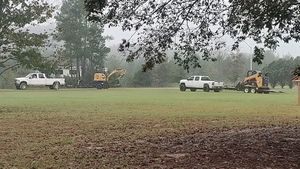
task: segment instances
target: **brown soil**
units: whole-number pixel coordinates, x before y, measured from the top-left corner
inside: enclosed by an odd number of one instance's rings
[[[270,128],[260,128],[237,130],[202,132],[196,131],[178,136],[173,136],[169,135],[153,138],[145,138],[133,141],[123,140],[117,140],[113,142],[102,142],[103,138],[101,139],[92,141],[87,138],[77,138],[75,148],[74,146],[75,156],[74,162],[72,162],[70,168],[219,168],[230,169],[234,168],[277,169],[296,169],[300,168],[300,128],[296,127],[274,127]]]

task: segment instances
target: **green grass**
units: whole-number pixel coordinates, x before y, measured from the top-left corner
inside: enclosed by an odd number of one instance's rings
[[[262,127],[269,126],[300,126],[300,109],[297,105],[297,96],[296,89],[288,90],[284,93],[260,94],[245,94],[241,92],[230,91],[205,93],[201,91],[193,92],[181,92],[177,89],[168,88],[158,89],[131,89],[121,88],[104,90],[88,89],[66,89],[58,91],[46,90],[28,90],[24,91],[8,90],[0,90],[0,168],[8,168],[15,167],[22,168],[37,167],[41,168],[50,167],[58,168],[73,165],[69,164],[76,158],[76,153],[83,142],[100,142],[106,145],[117,140],[130,141],[141,138],[171,135],[179,135],[197,131],[225,130],[236,128]]]

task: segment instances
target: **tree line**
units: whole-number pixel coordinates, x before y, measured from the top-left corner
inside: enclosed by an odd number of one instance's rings
[[[249,68],[249,55],[238,52],[239,44],[248,37],[259,43],[263,43],[266,48],[275,49],[280,39],[287,43],[291,40],[299,40],[299,4],[297,0],[281,2],[282,1],[254,3],[234,1],[226,2],[222,1],[207,3],[203,1],[191,1],[181,4],[179,0],[161,1],[125,1],[63,0],[60,10],[45,0],[20,1],[16,0],[0,1],[0,73],[2,86],[7,86],[6,80],[13,81],[12,76],[23,75],[28,71],[39,70],[48,74],[53,73],[59,68],[73,69],[76,73],[75,78],[87,82],[92,80],[93,73],[105,67],[110,67],[110,71],[117,65],[111,64],[113,59],[117,60],[119,54],[114,54],[115,58],[107,55],[111,50],[105,46],[105,41],[110,38],[103,36],[104,25],[113,26],[121,26],[123,30],[137,31],[137,38],[123,40],[117,51],[125,51],[125,63],[118,66],[128,68],[128,75],[122,80],[126,86],[167,86],[177,83],[179,79],[195,74],[202,74],[209,75],[214,79],[223,81],[229,84],[234,84],[244,77],[246,72]],[[290,85],[287,78],[291,67],[296,66],[297,59],[280,59],[269,51],[254,47],[254,60],[260,64],[255,64],[254,69],[263,70],[269,73],[272,86],[281,85]],[[230,35],[236,41],[232,47],[233,51],[227,52],[221,51],[226,44],[217,38],[226,35]],[[46,24],[50,18],[55,18],[57,27],[54,32],[47,30],[34,30],[41,24]],[[53,50],[52,54],[45,55],[43,51],[49,48]],[[153,17],[158,19],[153,23]],[[219,28],[213,32],[212,28]],[[133,43],[134,39],[139,40]]]
[[[220,51],[215,53],[216,61],[214,62],[202,61],[201,63],[202,67],[193,69],[188,72],[178,65],[174,64],[175,60],[170,56],[167,62],[155,66],[152,71],[143,72],[141,68],[143,61],[138,59],[136,62],[130,63],[125,62],[125,58],[118,53],[116,46],[111,48],[111,52],[108,56],[106,63],[110,70],[121,67],[127,69],[128,72],[126,76],[121,79],[123,86],[132,87],[161,87],[178,86],[179,80],[192,75],[209,75],[213,80],[225,82],[226,85],[235,86],[240,81],[244,79],[249,69],[250,71],[250,54],[245,53]],[[257,64],[253,64],[253,69],[262,71],[265,75],[266,72],[270,78],[270,84],[273,88],[278,85],[284,86],[292,84],[291,77],[293,68],[295,68],[299,62],[299,58],[293,58],[289,56],[285,56],[282,58],[270,51],[266,51],[264,56],[265,58],[263,64],[259,65]],[[277,79],[282,79],[281,83],[277,82],[273,84],[273,76]],[[270,67],[274,67],[274,65],[279,66],[274,71],[270,71]]]
[[[282,87],[280,88],[284,88],[284,86],[289,86],[289,88],[293,88],[294,84],[293,80],[292,82],[293,76],[292,72],[296,69],[295,68],[300,66],[300,57],[295,57],[297,58],[290,57],[292,58],[282,58],[274,61],[265,67],[264,66],[263,71],[268,73],[269,79],[270,84],[273,88],[278,85]]]

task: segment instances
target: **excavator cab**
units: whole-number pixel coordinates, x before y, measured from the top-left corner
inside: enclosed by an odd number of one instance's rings
[[[106,75],[103,73],[95,73],[94,76],[94,81],[106,81]]]
[[[249,70],[247,73],[247,77],[249,77],[253,75],[257,74],[257,71],[253,70]]]
[[[115,87],[120,86],[119,81],[119,79],[125,75],[127,70],[118,68],[118,69],[113,70],[110,74],[100,73],[95,73],[94,76],[94,82],[97,89],[106,89],[110,87]]]

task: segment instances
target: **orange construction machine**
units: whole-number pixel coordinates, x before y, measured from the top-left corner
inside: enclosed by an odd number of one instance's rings
[[[270,88],[268,87],[269,79],[267,75],[268,74],[262,74],[262,72],[260,71],[255,71],[251,70],[247,72],[247,77],[245,77],[243,81],[239,82],[236,87],[236,89],[240,91],[244,91],[246,93],[264,93],[268,94],[270,92]]]
[[[124,69],[114,69],[110,74],[102,73],[95,73],[94,76],[94,83],[97,89],[106,89],[110,87],[116,87],[120,85],[119,80],[122,77],[126,74],[126,70]]]
[[[293,78],[292,80],[300,80],[300,66],[296,68],[294,68],[296,69],[292,72],[294,77]]]

